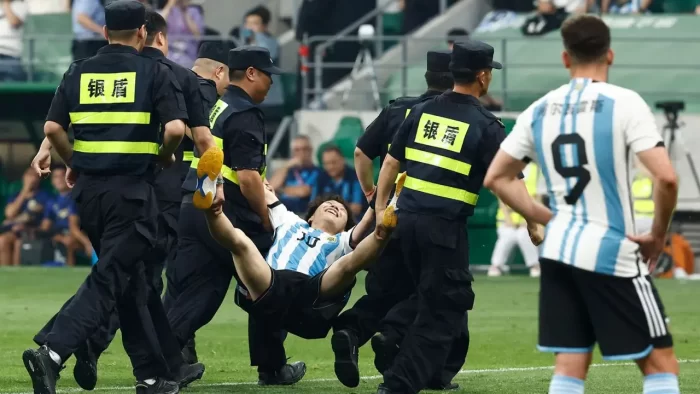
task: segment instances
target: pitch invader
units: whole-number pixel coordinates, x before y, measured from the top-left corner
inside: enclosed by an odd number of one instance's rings
[[[644,393],[679,393],[678,376],[679,370],[661,301],[650,279],[647,263],[653,264],[663,249],[667,230],[677,196],[677,178],[649,107],[637,93],[605,82],[614,57],[610,45],[610,30],[600,18],[589,15],[582,15],[566,21],[561,30],[565,49],[562,60],[573,78],[569,83],[549,93],[529,107],[518,119],[513,131],[504,142],[487,175],[486,184],[507,204],[527,219],[548,224],[541,255],[541,286],[539,306],[539,350],[556,354],[555,374],[550,385],[550,393],[583,393],[585,380],[596,341],[605,360],[634,360],[644,375]],[[632,175],[631,151],[650,172],[654,185],[654,218],[650,233],[638,234],[635,228],[630,186]],[[542,168],[550,199],[551,212],[513,186],[516,174],[532,159]]]

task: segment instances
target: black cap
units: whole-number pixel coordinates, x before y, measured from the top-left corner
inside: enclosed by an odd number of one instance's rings
[[[493,60],[494,48],[487,44],[480,41],[472,40],[467,40],[454,43],[449,67],[452,72],[474,72],[489,68],[498,69],[502,69],[502,64]]]
[[[450,72],[449,66],[451,59],[451,51],[427,51],[427,71],[436,72]]]
[[[105,8],[105,19],[107,29],[115,31],[137,29],[146,24],[146,10],[144,5],[138,1],[134,0],[116,0],[108,4]]]
[[[229,43],[217,41],[211,41],[207,42],[204,42],[200,45],[198,53],[198,58],[203,58],[210,59],[223,64],[228,64],[228,57],[229,51],[232,46]]]
[[[282,74],[282,70],[275,66],[269,52],[266,48],[255,46],[242,46],[229,51],[228,58],[228,65],[231,70],[244,70],[250,67],[252,67],[269,74]]]

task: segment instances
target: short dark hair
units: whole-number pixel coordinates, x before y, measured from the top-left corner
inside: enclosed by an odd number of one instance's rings
[[[349,230],[355,226],[355,221],[352,215],[352,212],[348,203],[339,195],[333,194],[326,195],[320,196],[311,201],[309,204],[305,219],[308,223],[309,220],[314,214],[319,207],[324,203],[328,201],[334,201],[338,202],[342,204],[346,212],[347,221],[345,227],[345,231]]]
[[[146,30],[147,34],[146,41],[146,45],[152,45],[158,33],[162,33],[163,35],[167,35],[167,29],[168,29],[166,20],[158,12],[148,9],[146,15]]]
[[[343,156],[343,154],[339,147],[335,145],[329,145],[323,148],[322,154],[329,152],[334,152],[341,156]]]
[[[451,73],[447,72],[443,72],[425,71],[425,78],[428,88],[434,90],[444,91],[452,89],[454,84],[454,79]]]
[[[464,85],[469,84],[476,82],[476,72],[454,72],[453,70],[452,75],[454,80],[454,84]]]
[[[448,31],[447,36],[447,42],[451,44],[457,41],[461,38],[462,39],[468,37],[469,35],[468,31],[462,28],[453,28]]]
[[[245,76],[246,70],[242,70],[230,69],[229,72],[229,80],[233,82],[234,81],[238,81],[242,80]]]
[[[572,58],[574,62],[583,64],[600,62],[604,59],[610,47],[611,41],[611,37],[610,30],[603,20],[596,16],[588,14],[573,17],[565,21],[561,28],[561,35],[566,50]]]
[[[264,6],[258,6],[247,12],[245,16],[247,17],[252,15],[256,15],[260,17],[262,21],[262,24],[266,26],[269,24],[271,18],[271,14],[269,10],[269,9]]]
[[[138,33],[138,29],[122,30],[111,30],[107,29],[107,35],[110,40],[129,40],[133,38]]]

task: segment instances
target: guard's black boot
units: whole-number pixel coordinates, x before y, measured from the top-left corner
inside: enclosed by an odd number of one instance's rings
[[[377,394],[400,394],[397,392],[393,391],[386,386],[383,383],[378,386]]]
[[[450,382],[449,384],[437,383],[430,382],[426,388],[427,390],[440,391],[447,391],[458,390],[460,386],[458,384]]]
[[[294,362],[296,363],[283,365],[279,370],[272,372],[259,372],[259,378],[258,385],[291,385],[297,383],[304,377],[306,370],[306,366],[304,362]]]
[[[136,387],[136,394],[179,394],[179,388],[178,383],[158,378],[155,383],[151,385],[143,381],[137,382]]]
[[[195,347],[195,341],[192,337],[186,344],[182,351],[182,355],[184,359],[187,364],[193,364],[198,363],[198,358]]]
[[[339,330],[334,333],[331,340],[332,349],[335,355],[335,361],[334,365],[335,373],[339,381],[347,387],[353,388],[358,386],[360,379],[358,363],[358,353],[357,338],[355,334],[348,330]]]
[[[205,371],[205,366],[199,362],[194,364],[184,364],[181,366],[176,379],[178,383],[180,388],[184,388],[193,382],[201,379]]]
[[[391,367],[395,358],[399,352],[399,346],[382,334],[380,333],[371,338],[371,345],[375,354],[374,363],[377,370],[382,374]]]
[[[23,362],[32,381],[35,394],[56,394],[56,382],[59,378],[59,373],[61,369],[61,365],[57,364],[49,355],[49,350],[45,345],[37,349],[29,349],[24,352],[22,356]]]
[[[76,361],[74,366],[73,373],[76,383],[85,390],[92,390],[95,388],[97,381],[97,356],[92,350],[90,343],[87,340],[84,345],[79,348],[74,354]]]

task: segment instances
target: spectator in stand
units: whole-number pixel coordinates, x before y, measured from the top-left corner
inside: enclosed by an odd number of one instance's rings
[[[601,13],[620,14],[640,14],[647,13],[650,6],[651,6],[652,0],[601,0]]]
[[[73,32],[75,37],[73,41],[72,52],[74,60],[86,58],[94,56],[100,48],[107,44],[103,36],[103,26],[105,25],[104,6],[104,0],[74,0],[72,7],[72,12]]]
[[[314,165],[312,147],[309,137],[305,135],[298,135],[291,143],[292,157],[284,166],[275,172],[269,181],[274,190],[280,191],[279,196],[280,201],[291,211],[297,213],[303,213],[307,210],[311,195],[317,183],[321,170],[320,168]]]
[[[335,146],[327,146],[322,153],[322,163],[324,172],[320,174],[317,184],[311,196],[311,201],[318,196],[329,194],[334,194],[339,195],[349,204],[354,218],[359,219],[363,212],[366,200],[355,171],[347,165],[340,149]]]
[[[26,76],[21,63],[23,24],[28,12],[27,4],[22,0],[0,0],[0,82],[19,81],[24,81]]]
[[[169,50],[168,58],[182,66],[188,68],[192,67],[197,57],[199,43],[199,39],[204,31],[204,18],[201,8],[190,4],[190,0],[168,0],[166,4],[160,13],[166,19],[168,26]]]
[[[273,63],[277,64],[279,59],[280,51],[279,44],[276,38],[269,33],[268,26],[271,19],[271,13],[265,6],[257,6],[248,12],[245,17],[243,26],[240,30],[239,37],[244,45],[253,45],[262,47],[269,50]],[[260,107],[280,106],[284,105],[281,76],[276,75],[271,76],[273,82],[266,98]]]
[[[538,36],[559,29],[564,21],[572,14],[585,13],[590,4],[590,0],[537,0],[537,14],[527,19],[521,30],[527,36]]]
[[[66,264],[69,266],[75,266],[75,251],[82,250],[88,257],[92,257],[92,247],[90,242],[86,235],[81,231],[76,207],[71,195],[71,191],[65,179],[66,171],[64,167],[57,167],[51,171],[51,179],[53,187],[57,190],[58,195],[48,202],[44,210],[44,214],[40,229],[44,233],[50,235],[56,247],[59,243],[66,248]]]
[[[5,209],[5,220],[0,227],[0,266],[13,265],[19,265],[20,259],[20,244],[22,236],[31,234],[38,226],[43,216],[44,209],[51,196],[39,189],[40,179],[38,175],[32,168],[28,168],[23,175],[21,192],[9,197]]]

